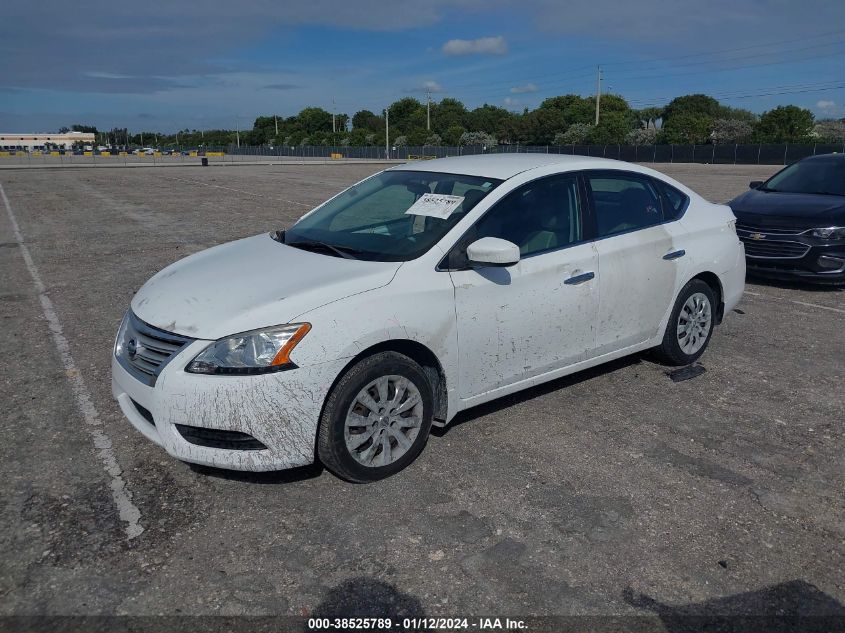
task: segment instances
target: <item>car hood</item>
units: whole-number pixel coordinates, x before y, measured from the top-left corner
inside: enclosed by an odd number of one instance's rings
[[[137,317],[154,327],[194,338],[215,339],[236,333],[290,322],[300,314],[325,304],[389,284],[402,262],[372,262],[347,259],[305,251],[282,244],[263,234],[214,247],[192,255],[165,268],[150,279],[133,297],[131,307]]]
[[[738,217],[745,214],[751,214],[757,216],[765,216],[795,218],[805,220],[810,224],[815,224],[819,221],[827,222],[845,219],[845,197],[828,195],[772,192],[767,192],[756,190],[749,190],[732,200],[729,205]]]

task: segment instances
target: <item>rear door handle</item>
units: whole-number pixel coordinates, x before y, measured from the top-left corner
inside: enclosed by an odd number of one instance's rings
[[[665,260],[672,260],[682,258],[685,254],[685,250],[682,249],[668,253],[662,257]]]
[[[588,272],[580,274],[570,277],[563,282],[568,285],[576,285],[590,280],[595,277],[595,272]]]

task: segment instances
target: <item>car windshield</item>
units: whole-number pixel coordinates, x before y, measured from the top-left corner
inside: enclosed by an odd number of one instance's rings
[[[391,170],[380,173],[346,190],[301,219],[283,234],[284,244],[331,255],[376,261],[408,261],[423,254],[502,181],[490,178],[432,172]]]
[[[814,159],[799,162],[791,165],[778,173],[766,182],[760,189],[764,191],[771,191],[797,193],[836,195],[845,196],[845,159]]]

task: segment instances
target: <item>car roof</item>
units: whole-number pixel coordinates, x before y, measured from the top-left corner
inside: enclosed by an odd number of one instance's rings
[[[562,171],[585,169],[615,169],[635,167],[634,165],[620,161],[595,157],[570,155],[537,153],[498,153],[461,156],[411,162],[390,168],[394,170],[436,172],[493,178],[504,180],[529,170],[550,165],[560,165]]]
[[[835,153],[822,154],[806,157],[801,161],[826,160],[841,160],[845,161],[845,154],[841,153],[833,152]]]

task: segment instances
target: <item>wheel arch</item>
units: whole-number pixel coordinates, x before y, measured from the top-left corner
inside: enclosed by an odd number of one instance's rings
[[[434,415],[435,425],[443,425],[447,419],[448,409],[447,385],[445,372],[440,361],[434,352],[422,343],[409,339],[390,339],[372,345],[361,351],[349,360],[335,378],[326,394],[331,393],[337,383],[348,370],[363,359],[378,353],[389,351],[400,353],[410,358],[420,366],[430,381],[434,395]],[[321,407],[321,417],[325,404],[325,400]]]
[[[720,324],[724,316],[724,292],[721,280],[718,275],[710,271],[703,271],[692,277],[689,281],[700,280],[707,284],[713,292],[716,298],[717,307],[716,312],[716,324]]]

